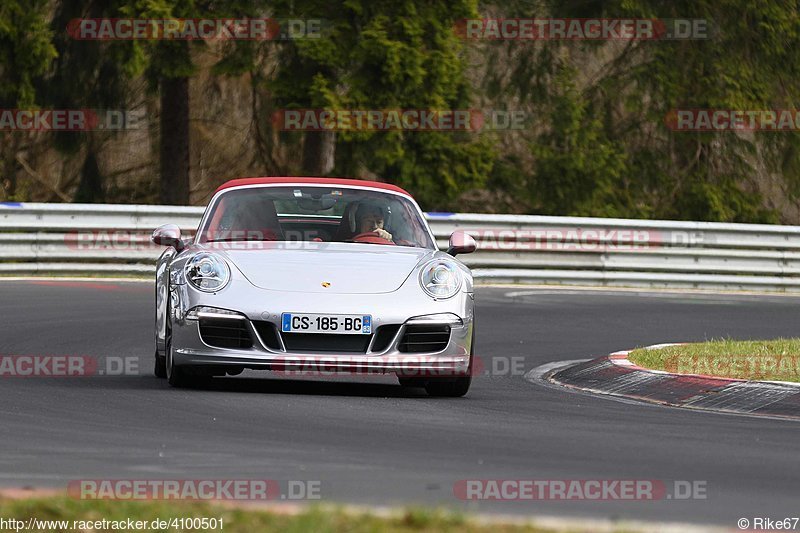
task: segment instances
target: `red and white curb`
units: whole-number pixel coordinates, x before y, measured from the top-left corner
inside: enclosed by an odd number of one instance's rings
[[[783,385],[800,388],[800,382],[772,381],[761,380],[757,381],[737,378],[723,378],[711,375],[692,373],[676,373],[642,367],[637,365],[629,360],[628,356],[634,350],[624,350],[610,354],[608,357],[611,362],[615,364],[623,367],[640,371],[658,374],[663,374],[675,376],[688,376],[702,378],[721,380],[732,382],[743,382],[762,383]],[[644,347],[644,349],[657,349],[686,344],[688,343],[663,343]]]
[[[628,359],[631,350],[614,352],[608,356],[565,366],[548,373],[543,377],[551,383],[582,391],[678,407],[702,410],[800,420],[800,383],[755,381],[698,374],[680,374],[640,367]],[[675,345],[679,343],[667,343],[646,347],[652,349]]]

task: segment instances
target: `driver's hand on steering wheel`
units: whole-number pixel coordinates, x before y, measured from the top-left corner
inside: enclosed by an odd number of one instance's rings
[[[392,234],[385,230],[381,228],[379,228],[373,231],[380,237],[386,240],[391,241],[392,241]]]

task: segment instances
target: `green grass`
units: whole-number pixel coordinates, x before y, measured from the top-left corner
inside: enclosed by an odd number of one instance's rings
[[[156,519],[169,520],[173,518],[216,518],[224,521],[224,529],[207,529],[202,531],[218,531],[226,533],[277,532],[340,532],[355,533],[460,532],[543,533],[549,530],[529,526],[506,524],[483,525],[460,515],[439,510],[411,509],[390,517],[381,517],[370,514],[356,513],[336,508],[311,507],[294,514],[218,506],[194,502],[137,502],[102,500],[79,500],[66,497],[48,497],[28,499],[0,499],[0,518],[27,521],[31,517],[41,520],[96,521],[105,519],[111,521],[141,520],[151,523]],[[68,529],[49,529],[49,531],[72,531],[72,523]],[[161,531],[179,531],[176,529],[165,529]],[[103,528],[94,531],[111,531]]]
[[[739,379],[800,382],[800,338],[779,339],[760,341],[736,341],[728,339],[721,339],[656,349],[639,349],[632,351],[628,358],[635,364],[647,368],[686,374],[700,374]]]

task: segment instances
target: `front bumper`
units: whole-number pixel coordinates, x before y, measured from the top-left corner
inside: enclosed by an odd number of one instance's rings
[[[394,292],[373,294],[331,294],[260,289],[243,280],[232,280],[228,287],[218,293],[201,293],[187,284],[171,286],[171,310],[173,359],[176,365],[230,367],[260,370],[289,371],[296,367],[317,369],[320,374],[339,372],[397,373],[407,375],[463,375],[469,372],[472,349],[474,297],[472,292],[464,291],[447,300],[435,300],[422,293],[415,279]],[[373,317],[373,340],[381,326],[400,326],[391,341],[378,347],[372,340],[366,350],[333,352],[330,345],[318,351],[287,349],[282,335],[278,344],[262,337],[259,331],[265,323],[272,324],[279,333],[282,312],[354,315],[369,314]],[[237,312],[252,340],[252,348],[224,348],[207,344],[200,334],[198,320],[187,320],[188,311],[199,306],[205,306]],[[446,346],[438,346],[435,352],[411,352],[401,350],[400,342],[410,322],[420,318],[445,315],[457,318],[456,323],[446,322],[451,326]],[[438,323],[429,321],[430,326]]]
[[[427,353],[423,352],[409,353],[400,351],[400,345],[409,327],[413,327],[414,320],[403,320],[390,342],[378,352],[373,352],[375,332],[365,353],[347,353],[300,351],[287,350],[284,343],[280,342],[280,348],[269,347],[250,318],[230,319],[245,327],[253,342],[251,348],[223,348],[206,344],[200,332],[200,321],[181,319],[173,322],[173,356],[176,365],[228,367],[283,372],[290,375],[324,375],[341,373],[372,374],[394,373],[403,377],[432,377],[463,376],[469,373],[472,348],[473,315],[469,313],[467,317],[460,317],[460,323],[425,321],[426,325],[434,326],[447,324],[450,328],[449,340],[443,350]],[[279,324],[272,323],[277,329]]]

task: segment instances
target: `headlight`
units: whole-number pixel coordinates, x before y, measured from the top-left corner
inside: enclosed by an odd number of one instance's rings
[[[459,291],[462,281],[462,276],[457,266],[451,262],[446,260],[435,260],[426,264],[422,269],[420,273],[420,284],[424,291],[433,298],[442,299],[446,299],[454,296]]]
[[[201,252],[195,255],[187,261],[184,269],[187,280],[196,288],[205,292],[215,292],[222,289],[230,280],[230,270],[226,262],[215,254]]]

